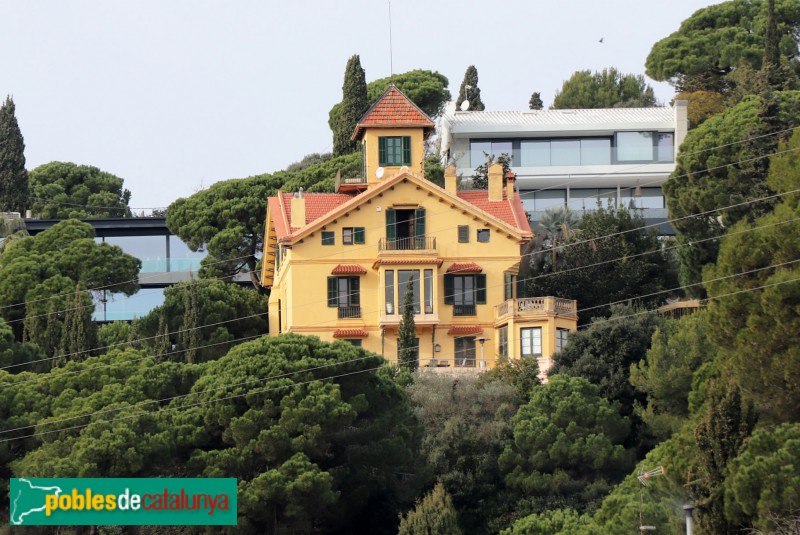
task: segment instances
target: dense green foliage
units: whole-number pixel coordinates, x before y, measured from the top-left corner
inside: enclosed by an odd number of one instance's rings
[[[394,75],[390,77],[374,80],[367,85],[368,102],[373,105],[388,87],[391,82],[423,111],[430,117],[434,118],[441,114],[444,106],[452,98],[448,88],[449,81],[445,76],[436,71],[416,69],[408,72]]]
[[[747,203],[775,193],[766,181],[769,164],[768,156],[777,148],[780,138],[773,133],[794,126],[800,110],[800,91],[777,92],[769,99],[753,95],[745,98],[741,103],[710,119],[688,133],[677,159],[676,169],[664,185],[665,196],[678,237],[681,281],[683,285],[700,283],[703,267],[716,261],[720,242],[714,239],[739,220],[751,220],[770,211],[774,201]],[[699,293],[697,288],[689,288],[690,293]]]
[[[515,496],[506,489],[498,462],[499,457],[511,436],[511,418],[519,406],[514,386],[500,380],[487,380],[464,376],[457,378],[429,372],[420,374],[407,390],[424,430],[421,452],[434,478],[443,484],[459,512],[459,524],[466,533],[474,534],[493,533],[497,519],[513,507]]]
[[[370,106],[365,78],[365,72],[360,63],[359,55],[353,55],[346,64],[342,93],[343,97],[341,103],[335,114],[331,112],[329,124],[333,132],[333,155],[339,156],[356,152],[360,144],[350,139],[358,122]]]
[[[654,333],[664,322],[660,315],[653,312],[645,313],[626,306],[618,305],[612,307],[611,318],[594,321],[589,327],[572,334],[566,347],[556,355],[551,374],[564,374],[584,378],[597,387],[601,397],[619,404],[620,414],[630,419],[633,427],[631,436],[626,438],[626,445],[642,447],[647,441],[641,422],[634,412],[634,406],[645,402],[645,396],[636,391],[630,380],[630,367],[645,357]]]
[[[36,217],[49,219],[132,217],[128,206],[132,192],[123,187],[123,179],[92,166],[78,165],[68,162],[49,162],[30,171],[31,209]]]
[[[397,473],[414,473],[419,432],[403,391],[382,371],[371,371],[382,364],[381,359],[341,341],[329,346],[312,337],[286,335],[255,340],[238,346],[217,361],[194,365],[163,361],[129,349],[67,365],[43,377],[28,373],[12,376],[0,373],[2,406],[0,420],[9,428],[52,419],[53,423],[36,428],[40,433],[81,424],[88,425],[32,438],[1,450],[5,460],[17,458],[11,465],[15,474],[44,477],[144,477],[176,473],[188,477],[237,477],[239,481],[239,533],[271,533],[320,531],[328,533],[396,533],[397,513],[406,509],[417,490],[413,480],[398,478]],[[161,411],[154,400],[187,394],[166,403]],[[137,403],[137,418],[127,417]]]
[[[248,272],[255,287],[261,289],[256,270],[257,254],[261,254],[266,213],[265,199],[281,190],[290,192],[302,187],[307,191],[318,192],[333,191],[335,174],[339,171],[345,176],[359,176],[361,171],[361,154],[350,154],[308,166],[297,172],[282,171],[245,178],[221,181],[187,198],[181,198],[172,203],[167,211],[167,225],[172,233],[176,234],[193,250],[205,249],[209,254],[203,261],[201,276],[231,276],[240,272]]]
[[[589,70],[575,72],[568,80],[564,81],[561,90],[557,91],[551,108],[558,109],[626,108],[641,107],[651,107],[656,105],[653,89],[645,81],[643,75],[623,74],[613,67],[593,73]]]
[[[456,101],[456,108],[459,109],[463,101],[469,101],[468,111],[483,111],[485,108],[480,96],[481,92],[478,83],[478,73],[475,65],[470,65],[467,69],[460,87],[458,97]]]
[[[18,239],[3,250],[0,261],[0,313],[13,327],[17,341],[28,340],[37,344],[47,357],[68,354],[89,349],[94,343],[94,326],[89,319],[94,306],[86,288],[106,288],[108,292],[130,295],[138,290],[137,278],[141,261],[123,253],[119,247],[94,241],[94,231],[90,225],[76,220],[65,220],[35,236]],[[76,331],[80,328],[85,330],[82,334]]]
[[[450,496],[441,484],[437,484],[431,492],[425,495],[412,511],[401,518],[398,535],[461,535],[462,531],[458,524],[457,515]]]
[[[785,195],[772,212],[750,223],[743,221],[731,228],[731,235],[723,239],[717,263],[705,271],[706,287],[711,298],[720,296],[709,310],[709,334],[714,343],[721,349],[720,356],[724,369],[744,390],[763,416],[773,422],[796,421],[800,418],[800,392],[796,387],[796,379],[800,374],[800,355],[796,335],[800,330],[800,267],[797,262],[800,257],[800,241],[796,238],[800,232],[800,195]],[[800,189],[800,159],[796,151],[800,146],[800,134],[795,134],[788,144],[780,145],[780,155],[772,157],[767,187],[780,193]],[[741,292],[752,289],[758,292]]]
[[[630,370],[630,382],[642,396],[636,398],[634,402],[637,416],[643,421],[651,433],[659,440],[666,440],[680,429],[690,414],[690,397],[694,374],[714,357],[715,350],[708,338],[708,314],[703,311],[677,320],[662,321],[652,335],[652,341],[645,358],[633,363]]]
[[[681,91],[691,91],[702,90],[724,92],[730,89],[732,83],[729,75],[742,66],[760,70],[764,58],[767,11],[765,0],[732,0],[700,9],[684,21],[676,32],[654,44],[646,60],[646,74],[655,80],[669,82]],[[777,0],[775,10],[777,46],[780,52],[780,60],[795,72],[798,68],[798,32],[800,28],[800,3],[795,0]]]
[[[580,377],[553,374],[548,383],[538,388],[532,393],[530,402],[522,406],[514,417],[513,441],[506,446],[499,460],[501,468],[506,474],[506,481],[510,489],[539,499],[538,512],[563,504],[581,511],[591,509],[630,468],[633,459],[631,451],[624,448],[623,444],[630,431],[629,420],[620,415],[618,405],[601,397],[597,387]]]
[[[646,230],[644,219],[634,210],[598,206],[596,210],[584,213],[575,232],[560,238],[560,243],[547,242],[544,249],[531,255],[531,277],[527,282],[527,295],[548,295],[578,300],[580,323],[587,323],[592,317],[609,315],[609,304],[626,301],[649,307],[664,302],[669,293],[665,291],[675,287],[671,258],[663,251],[655,232]]]
[[[500,535],[550,535],[554,534],[565,535],[600,535],[602,532],[592,524],[591,518],[587,514],[581,515],[569,507],[564,509],[550,509],[543,512],[533,514],[516,521],[510,529],[502,531]]]
[[[759,529],[768,530],[775,527],[775,520],[787,511],[796,510],[797,501],[800,496],[800,476],[797,471],[800,461],[800,424],[784,424],[774,429],[764,428],[757,430],[749,439],[743,452],[731,462],[725,484],[725,503],[726,515],[743,523],[752,518],[754,526]]]
[[[136,322],[138,336],[148,339],[143,342],[155,351],[160,328],[170,333],[170,355],[164,355],[163,359],[191,362],[215,360],[228,352],[233,345],[265,333],[267,329],[267,298],[251,289],[213,279],[203,279],[173,286],[165,289],[165,301]]]
[[[29,178],[25,167],[24,142],[15,114],[15,105],[11,97],[7,96],[0,109],[0,212],[9,211],[24,213],[29,204]]]

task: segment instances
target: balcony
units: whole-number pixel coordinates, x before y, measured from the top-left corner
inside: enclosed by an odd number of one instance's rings
[[[477,316],[476,306],[475,304],[454,304],[453,307],[453,316]]]
[[[439,321],[438,313],[434,312],[433,307],[426,307],[424,313],[420,313],[420,310],[415,311],[414,320],[416,326],[437,325]],[[397,313],[382,313],[379,318],[379,327],[397,327],[402,319],[402,315],[399,310],[393,310]]]
[[[346,319],[361,318],[361,310],[360,306],[342,306],[338,307],[338,319]]]
[[[382,238],[379,241],[379,252],[388,251],[436,251],[436,237],[420,236],[419,237],[401,238],[396,238],[392,239]]]
[[[360,177],[342,178],[338,171],[335,180],[335,192],[340,193],[344,193],[354,191],[363,191],[369,186],[365,177]]]
[[[511,318],[540,318],[554,316],[564,316],[577,319],[577,301],[562,298],[549,297],[539,297],[510,299],[496,306],[496,323]]]

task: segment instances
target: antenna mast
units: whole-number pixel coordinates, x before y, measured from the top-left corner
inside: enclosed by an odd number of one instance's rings
[[[393,77],[393,62],[392,39],[392,33],[391,10],[391,0],[388,0],[389,27],[389,37],[390,59],[390,82]]]

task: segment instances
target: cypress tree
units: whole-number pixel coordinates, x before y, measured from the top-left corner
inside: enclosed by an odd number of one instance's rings
[[[13,211],[23,213],[28,206],[29,196],[28,175],[25,168],[24,141],[15,116],[15,106],[12,97],[8,96],[0,109],[0,211]]]
[[[417,369],[419,364],[418,359],[418,351],[414,315],[413,288],[413,280],[409,280],[403,300],[402,309],[402,317],[398,329],[398,365],[413,370]]]
[[[543,102],[540,95],[540,92],[533,92],[529,102],[529,109],[534,110],[543,110]]]
[[[186,362],[191,363],[196,362],[197,348],[199,340],[198,317],[198,295],[197,286],[195,282],[183,287],[184,319],[180,334]]]
[[[365,72],[360,63],[359,55],[353,55],[347,62],[342,90],[343,96],[338,116],[334,118],[335,124],[331,125],[333,129],[333,150],[334,156],[338,156],[358,151],[358,144],[350,139],[359,120],[369,108],[369,102],[367,96],[367,85],[365,79]]]
[[[159,324],[154,346],[155,356],[157,358],[165,359],[170,358],[168,354],[171,350],[171,345],[169,337],[169,326],[163,309],[159,317]]]
[[[478,86],[478,73],[475,65],[470,65],[467,69],[459,91],[459,95],[455,105],[459,110],[461,103],[465,100],[469,101],[469,111],[483,111],[485,108],[480,96],[480,89]]]
[[[433,490],[420,501],[413,510],[401,518],[398,535],[459,535],[463,533],[458,524],[458,515],[451,497],[444,488],[442,483],[437,483]]]

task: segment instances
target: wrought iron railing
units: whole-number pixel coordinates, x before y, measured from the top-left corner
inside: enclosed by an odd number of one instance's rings
[[[455,304],[453,308],[453,312],[454,316],[476,316],[476,305],[472,304],[468,305],[460,304]]]
[[[419,237],[399,238],[381,238],[379,241],[379,251],[395,251],[418,250],[429,250],[436,249],[436,237],[418,236]]]
[[[340,319],[361,318],[361,310],[360,306],[339,306],[338,309],[338,318]]]

